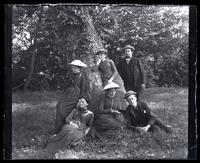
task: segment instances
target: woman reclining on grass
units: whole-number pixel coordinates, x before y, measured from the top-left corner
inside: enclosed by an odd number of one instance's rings
[[[93,123],[94,116],[92,112],[87,109],[87,107],[89,102],[86,98],[82,98],[78,100],[77,107],[73,110],[72,111],[69,116],[65,119],[66,123],[62,128],[62,129],[57,135],[53,135],[50,142],[47,146],[46,148],[49,153],[53,153],[57,151],[55,150],[61,150],[68,146],[72,146],[76,145],[87,135],[91,128]]]

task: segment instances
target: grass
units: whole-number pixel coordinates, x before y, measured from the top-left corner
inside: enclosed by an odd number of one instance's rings
[[[73,148],[57,152],[55,156],[51,159],[187,159],[188,143],[188,88],[150,88],[145,90],[142,99],[151,107],[153,112],[167,124],[171,125],[174,129],[174,133],[170,135],[161,131],[154,133],[133,133],[127,130],[123,132],[124,137],[117,141],[111,140],[100,142],[96,140],[87,139],[86,142]],[[50,159],[44,149],[54,127],[55,113],[55,108],[60,92],[28,92],[24,94],[19,92],[14,92],[12,99],[13,100],[12,107],[12,159]],[[92,107],[96,104],[95,100],[91,103]]]

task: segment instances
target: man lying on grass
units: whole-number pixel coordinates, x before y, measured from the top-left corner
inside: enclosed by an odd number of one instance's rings
[[[165,125],[161,120],[151,113],[151,111],[147,104],[141,101],[137,101],[136,92],[132,91],[129,91],[125,93],[125,98],[129,104],[129,106],[127,107],[124,115],[127,123],[126,125],[128,129],[139,131],[157,131],[159,128],[163,130],[167,133],[172,133],[172,129],[171,126]]]
[[[65,119],[66,123],[62,128],[62,129],[57,135],[53,135],[50,142],[47,146],[47,148],[46,148],[48,152],[53,153],[57,151],[57,150],[61,150],[67,147],[68,146],[74,146],[78,144],[88,133],[90,130],[92,126],[94,117],[93,112],[89,111],[87,108],[89,101],[87,98],[80,98],[78,102],[76,108],[73,110],[72,111],[69,116]]]

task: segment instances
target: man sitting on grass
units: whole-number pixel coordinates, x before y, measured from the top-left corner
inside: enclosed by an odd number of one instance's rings
[[[125,98],[129,104],[129,105],[126,109],[125,113],[124,114],[127,124],[126,125],[128,129],[143,131],[153,131],[158,130],[158,127],[163,130],[167,133],[172,133],[172,128],[169,126],[164,124],[161,120],[151,113],[150,109],[147,105],[147,104],[141,101],[137,101],[136,92],[133,91],[129,91],[125,93]]]

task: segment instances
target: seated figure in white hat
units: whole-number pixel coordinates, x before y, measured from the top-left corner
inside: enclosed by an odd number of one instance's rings
[[[117,83],[111,82],[110,82],[103,88],[102,93],[100,97],[99,106],[98,110],[95,116],[94,122],[94,126],[92,132],[91,132],[94,137],[96,136],[101,139],[103,135],[104,136],[111,136],[113,139],[115,135],[119,136],[119,132],[120,132],[124,125],[124,121],[123,116],[120,111],[124,111],[127,106],[127,104],[124,98],[121,98],[121,91],[119,91],[119,86]]]
[[[56,107],[57,107],[56,112],[55,129],[54,133],[57,134],[61,129],[65,123],[65,119],[71,112],[75,107],[79,99],[84,98],[88,98],[89,96],[89,81],[86,76],[85,73],[83,73],[82,69],[88,66],[81,61],[79,60],[74,60],[69,64],[71,67],[72,72],[70,77],[69,82],[66,87],[64,92],[60,98]]]

